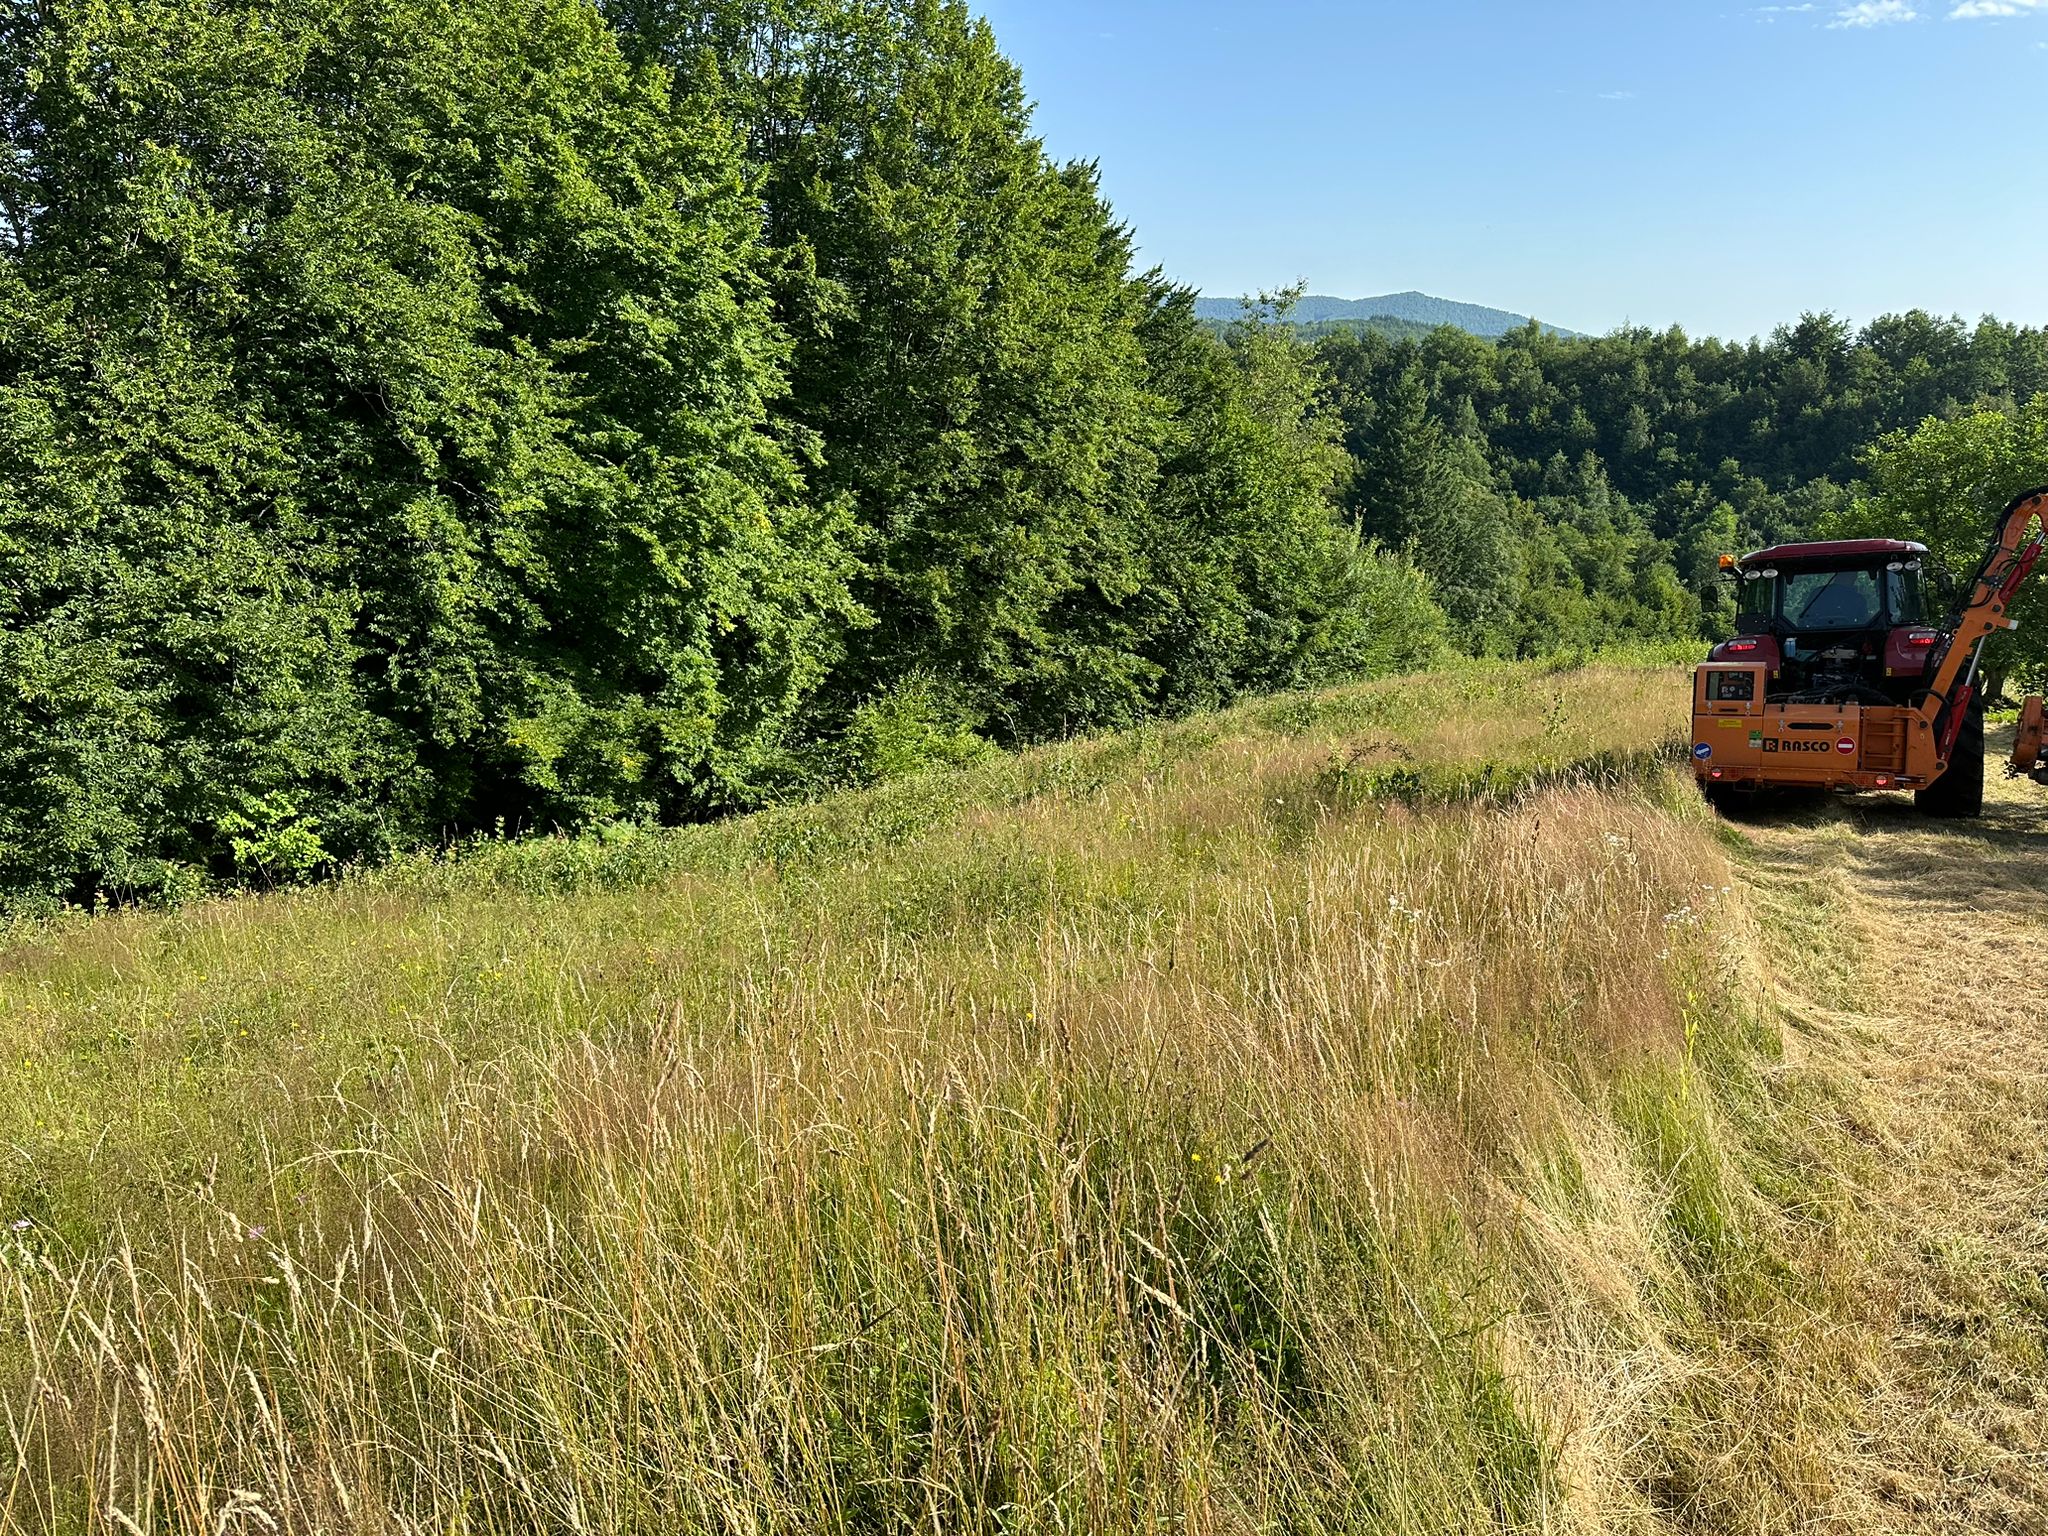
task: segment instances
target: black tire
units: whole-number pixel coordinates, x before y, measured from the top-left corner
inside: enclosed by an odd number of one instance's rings
[[[1929,817],[1945,819],[1967,819],[1981,816],[1984,802],[1985,766],[1985,724],[1983,708],[1973,705],[1968,712],[1957,740],[1948,770],[1927,789],[1915,792],[1915,804],[1920,812]]]

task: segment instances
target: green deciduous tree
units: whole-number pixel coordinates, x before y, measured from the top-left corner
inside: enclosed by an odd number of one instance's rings
[[[499,7],[455,0],[266,4],[16,2],[6,11],[11,68],[0,76],[11,244],[0,261],[0,697],[0,883],[76,892],[162,883],[174,868],[288,871],[499,818],[531,822],[731,804],[779,769],[789,721],[827,671],[848,606],[833,503],[805,497],[789,447],[768,428],[786,357],[757,271],[758,217],[730,130],[716,114],[671,94],[664,72],[628,64],[604,20],[582,0]]]
[[[1213,703],[1253,688],[1362,665],[1360,591],[1384,573],[1333,525],[1329,493],[1342,457],[1317,402],[1322,375],[1290,334],[1243,326],[1222,346],[1202,334],[1171,285],[1131,272],[1131,240],[1101,198],[1092,165],[1052,163],[1033,133],[1020,79],[985,25],[957,0],[733,0],[689,10],[622,0],[612,10],[636,49],[721,83],[760,166],[783,315],[796,341],[790,412],[822,445],[814,482],[848,498],[865,529],[859,596],[874,619],[836,677],[817,724],[834,735],[848,715],[907,686],[928,702],[936,687],[985,732],[1011,742]]]
[[[1896,537],[1923,541],[1954,590],[1976,569],[1999,525],[2001,512],[2017,495],[2048,485],[2048,397],[2038,397],[2020,410],[1975,413],[1950,420],[1929,419],[1912,431],[1886,435],[1869,454],[1869,491],[1825,518],[1818,532],[1823,537]],[[2016,632],[1995,636],[1986,653],[1985,666],[1994,680],[2015,674],[2030,690],[2048,685],[2048,584],[2037,577],[2016,595],[2011,612],[2021,626]]]
[[[1163,428],[1136,334],[1147,295],[1129,278],[1130,242],[1100,199],[1092,166],[1052,164],[1033,135],[1020,79],[983,22],[954,0],[808,4],[737,4],[685,17],[639,15],[660,54],[687,68],[705,46],[753,124],[771,235],[785,257],[784,312],[796,339],[790,412],[824,444],[816,484],[849,500],[869,534],[858,592],[875,621],[833,683],[843,709],[916,676],[945,679],[997,738],[1017,741],[1136,718],[1156,684],[1120,610],[1146,580],[1139,534]]]

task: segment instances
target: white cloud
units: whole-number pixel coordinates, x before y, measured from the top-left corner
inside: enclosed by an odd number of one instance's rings
[[[1618,90],[1599,93],[1599,99],[1609,101],[1628,101],[1636,99],[1637,92],[1629,90]]]
[[[1965,20],[2010,17],[2048,9],[2048,0],[1965,0],[1950,12],[1949,20]]]
[[[1921,16],[1907,0],[1861,0],[1857,4],[1838,9],[1835,20],[1828,23],[1829,29],[1866,28],[1917,21]]]

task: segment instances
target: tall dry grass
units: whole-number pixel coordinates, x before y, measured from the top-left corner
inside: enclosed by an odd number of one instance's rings
[[[471,850],[329,889],[48,927],[0,949],[1,1089],[0,1528],[12,1531],[1131,1531],[1619,1529],[1703,1520],[1768,1530],[1825,1494],[1826,1391],[1785,1391],[1770,1354],[1799,1328],[1796,1225],[1748,1165],[1769,1151],[1771,1046],[1735,976],[1745,937],[1710,821],[1653,759],[1684,707],[1668,672],[1489,669],[1290,701],[696,832]]]

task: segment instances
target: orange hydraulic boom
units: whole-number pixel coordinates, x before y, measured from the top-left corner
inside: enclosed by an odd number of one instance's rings
[[[2013,598],[2039,561],[2048,537],[2048,487],[2017,498],[2004,512],[1992,543],[1971,582],[1961,610],[1931,668],[1926,694],[1915,711],[1914,726],[1908,745],[1908,771],[1938,775],[1947,769],[1965,716],[1976,698],[1978,670],[1984,643],[1994,633],[2019,627],[2007,614]],[[2014,766],[2024,772],[2038,767],[2040,698],[2027,701],[2037,720],[2033,758]]]

